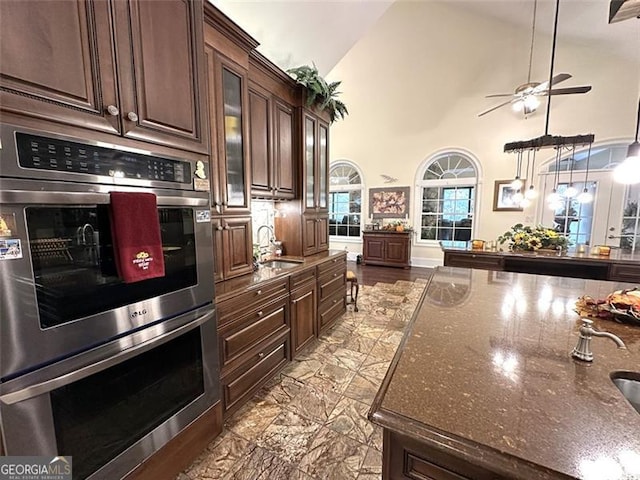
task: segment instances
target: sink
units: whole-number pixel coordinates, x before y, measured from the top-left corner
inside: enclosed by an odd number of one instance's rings
[[[640,373],[634,372],[613,372],[611,376],[612,381],[622,394],[638,413],[640,413]]]
[[[279,260],[269,260],[264,262],[263,261],[261,265],[268,268],[281,269],[293,268],[301,264],[303,262],[288,260],[277,259]]]

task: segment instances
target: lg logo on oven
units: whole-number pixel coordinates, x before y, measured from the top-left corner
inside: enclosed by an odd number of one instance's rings
[[[131,320],[139,320],[141,319],[148,313],[146,308],[142,308],[138,309],[129,309],[129,316]]]

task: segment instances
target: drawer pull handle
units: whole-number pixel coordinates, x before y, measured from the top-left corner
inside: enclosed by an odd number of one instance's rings
[[[262,317],[263,315],[263,311],[258,311],[257,314],[258,317]]]
[[[114,105],[108,105],[106,109],[108,114],[112,116],[116,116],[119,115],[119,109]]]
[[[337,277],[338,275],[339,274],[335,273],[334,272],[333,277]]]
[[[334,258],[333,263],[335,263],[339,260],[335,259]]]
[[[295,299],[291,301],[292,304],[296,304],[298,301],[299,300]]]
[[[261,359],[265,357],[265,353],[261,352],[258,355],[259,358]]]
[[[256,293],[256,295],[261,295],[262,293],[261,289],[260,291],[259,289]]]
[[[338,301],[339,300],[333,300],[333,304],[336,304]]]

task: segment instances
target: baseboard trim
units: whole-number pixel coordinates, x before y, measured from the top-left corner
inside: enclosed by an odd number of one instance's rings
[[[432,268],[443,265],[443,259],[441,258],[415,257],[411,257],[411,266],[413,267]]]

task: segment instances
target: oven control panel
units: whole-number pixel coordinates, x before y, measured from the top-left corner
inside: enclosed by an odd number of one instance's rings
[[[111,148],[78,143],[65,140],[48,138],[30,134],[16,132],[16,140],[20,167],[66,172],[81,173],[119,178],[162,181],[178,183],[191,183],[191,166],[189,162],[164,158]]]

